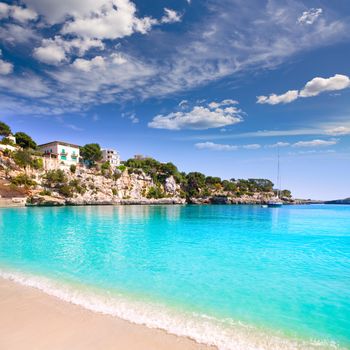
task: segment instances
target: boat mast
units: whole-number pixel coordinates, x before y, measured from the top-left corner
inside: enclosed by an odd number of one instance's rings
[[[281,186],[280,181],[280,151],[278,146],[277,149],[277,197],[279,200],[280,194],[280,184]]]

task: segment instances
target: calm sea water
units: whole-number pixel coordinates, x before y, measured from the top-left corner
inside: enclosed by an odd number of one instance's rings
[[[40,288],[49,293],[92,309],[192,337],[200,341],[215,344],[224,349],[265,349],[350,348],[350,206],[289,206],[273,209],[261,208],[257,206],[139,206],[0,209],[0,272],[3,277]]]

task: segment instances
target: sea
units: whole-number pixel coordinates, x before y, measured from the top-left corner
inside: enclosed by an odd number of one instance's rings
[[[223,350],[306,349],[350,349],[350,205],[293,205],[280,208],[266,208],[250,205],[194,205],[136,206],[39,207],[0,209],[0,277],[41,290],[46,293],[96,312],[110,315],[153,328],[159,328],[176,335],[189,337],[200,343],[214,345]]]

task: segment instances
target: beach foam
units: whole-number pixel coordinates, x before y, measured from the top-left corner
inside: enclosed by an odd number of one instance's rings
[[[92,311],[120,318],[136,324],[142,324],[148,327],[162,329],[175,335],[189,337],[200,343],[217,346],[220,350],[240,350],[315,349],[340,349],[336,344],[314,341],[309,342],[290,339],[258,330],[258,329],[230,320],[221,321],[206,315],[178,312],[160,305],[130,300],[125,297],[109,293],[92,291],[82,286],[75,286],[50,279],[20,272],[0,269],[0,277],[27,286],[35,288],[62,300],[85,308]]]

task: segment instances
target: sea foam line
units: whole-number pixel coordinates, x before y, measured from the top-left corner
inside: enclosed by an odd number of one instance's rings
[[[335,343],[316,341],[309,342],[289,339],[263,332],[252,327],[235,322],[223,322],[206,315],[178,313],[159,305],[144,302],[132,301],[116,295],[89,292],[45,277],[40,277],[16,271],[6,271],[0,268],[0,277],[22,285],[31,287],[62,300],[82,307],[91,311],[120,318],[132,323],[144,325],[150,328],[162,329],[169,333],[190,338],[199,343],[216,346],[219,350],[261,350],[318,349],[340,349]]]

